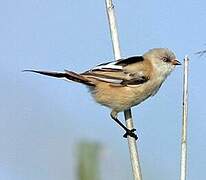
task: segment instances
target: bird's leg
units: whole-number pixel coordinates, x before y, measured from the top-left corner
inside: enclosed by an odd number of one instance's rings
[[[126,127],[122,122],[118,120],[117,116],[117,112],[116,111],[112,111],[110,114],[111,117],[117,124],[118,122],[118,126],[119,125],[127,132],[122,136],[125,138],[127,138],[128,135],[134,138],[135,138],[136,141],[138,138],[136,134],[133,132],[137,130],[135,129],[131,129],[131,130]]]

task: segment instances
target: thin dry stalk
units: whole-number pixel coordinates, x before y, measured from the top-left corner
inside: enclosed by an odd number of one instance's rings
[[[118,35],[117,27],[116,22],[115,14],[114,10],[114,6],[112,2],[112,0],[105,0],[109,24],[111,37],[113,46],[113,50],[114,54],[116,60],[121,59],[120,46]],[[130,157],[132,168],[134,180],[142,180],[142,176],[141,171],[139,158],[138,154],[137,145],[135,139],[129,136],[127,138],[128,142]],[[124,111],[124,114],[127,128],[132,129],[134,128],[133,123],[131,111],[131,109]]]
[[[183,105],[182,122],[182,131],[181,148],[181,163],[180,176],[180,180],[186,180],[187,170],[187,128],[188,110],[188,74],[189,62],[189,58],[186,56],[184,59],[184,71],[183,94]]]

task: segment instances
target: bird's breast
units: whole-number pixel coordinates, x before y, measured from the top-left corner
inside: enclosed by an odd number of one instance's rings
[[[147,82],[133,89],[133,91],[135,95],[134,101],[134,105],[132,106],[137,105],[151,96],[154,96],[158,91],[162,84],[164,80],[160,79],[156,79],[154,80],[150,80]]]
[[[122,86],[118,87],[112,86],[107,83],[101,83],[99,84],[91,91],[93,96],[96,101],[97,102],[101,104],[117,111],[118,112],[122,111],[136,105],[140,104],[140,103],[156,93],[161,85],[162,81],[155,81],[149,80],[148,82],[134,86]]]

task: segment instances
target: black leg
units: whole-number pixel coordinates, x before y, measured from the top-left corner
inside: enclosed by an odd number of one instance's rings
[[[123,136],[125,138],[127,138],[128,135],[134,138],[135,138],[136,141],[138,138],[136,134],[133,132],[137,130],[135,129],[133,129],[129,130],[122,122],[118,120],[117,115],[117,113],[113,111],[112,111],[110,115],[111,115],[111,117],[117,124],[123,128],[126,132]]]

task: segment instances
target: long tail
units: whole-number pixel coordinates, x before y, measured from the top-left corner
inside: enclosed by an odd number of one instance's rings
[[[23,72],[32,72],[40,74],[49,76],[58,78],[70,80],[80,83],[82,83],[89,86],[95,86],[95,84],[87,78],[82,75],[76,73],[71,71],[65,70],[65,72],[54,72],[46,71],[30,70],[23,70]]]

